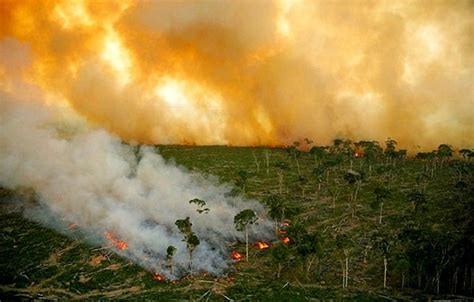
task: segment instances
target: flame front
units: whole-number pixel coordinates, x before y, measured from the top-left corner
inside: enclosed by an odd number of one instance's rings
[[[158,282],[165,281],[165,279],[161,274],[157,273],[156,272],[153,276],[153,279],[156,281],[160,281]]]
[[[243,256],[241,254],[234,250],[234,251],[231,252],[231,258],[236,261],[239,261],[243,259]]]
[[[109,231],[108,231],[104,233],[106,239],[108,239],[116,248],[120,250],[124,250],[128,249],[128,244],[124,241],[120,239],[113,233]]]
[[[257,248],[261,250],[266,249],[268,249],[270,247],[268,243],[263,241],[257,241],[255,244]]]
[[[280,241],[284,244],[289,244],[290,242],[290,238],[289,237],[285,237]]]

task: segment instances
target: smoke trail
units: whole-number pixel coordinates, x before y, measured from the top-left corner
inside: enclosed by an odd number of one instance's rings
[[[100,129],[90,129],[83,123],[70,123],[71,119],[53,107],[49,108],[30,102],[15,100],[4,92],[0,96],[0,184],[8,188],[32,188],[36,192],[40,205],[29,214],[46,223],[50,217],[75,224],[93,240],[107,244],[103,234],[109,231],[128,244],[128,249],[118,252],[151,270],[158,271],[172,277],[165,268],[166,249],[170,244],[178,248],[175,260],[178,275],[184,272],[189,260],[183,237],[174,224],[177,219],[191,218],[192,228],[202,242],[193,254],[193,270],[221,274],[228,264],[229,258],[228,245],[242,236],[234,230],[233,219],[240,209],[251,208],[262,214],[264,209],[257,202],[225,197],[230,188],[213,182],[167,162],[150,147],[143,147],[139,153],[140,161],[136,159],[135,149],[123,144],[120,139]],[[195,197],[205,200],[211,211],[207,214],[197,214],[196,206],[187,202]],[[261,219],[259,226],[253,229],[253,236],[268,237],[271,232],[270,224]]]

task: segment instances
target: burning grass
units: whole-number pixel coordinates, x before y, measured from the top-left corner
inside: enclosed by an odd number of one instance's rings
[[[120,250],[124,250],[128,249],[128,244],[124,241],[120,239],[113,233],[109,231],[108,231],[104,233],[105,238],[111,242],[116,248]]]

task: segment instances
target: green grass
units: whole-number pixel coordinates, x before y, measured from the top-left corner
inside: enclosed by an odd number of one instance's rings
[[[321,248],[317,262],[307,275],[304,266],[294,255],[284,265],[281,277],[276,277],[276,264],[269,251],[260,251],[252,248],[249,262],[238,262],[226,278],[195,276],[174,283],[154,281],[150,272],[114,254],[109,255],[98,265],[91,265],[91,259],[106,252],[77,239],[71,239],[24,218],[19,214],[7,210],[11,192],[3,191],[0,224],[1,233],[0,242],[0,297],[40,297],[74,299],[147,299],[172,301],[195,300],[224,301],[228,298],[243,301],[308,301],[312,299],[333,299],[382,300],[388,297],[399,299],[425,299],[432,294],[431,285],[421,289],[414,289],[414,279],[403,292],[400,287],[401,275],[389,266],[388,289],[382,289],[383,269],[383,258],[373,243],[374,236],[397,236],[410,220],[417,223],[420,219],[431,228],[452,229],[453,220],[466,211],[462,204],[453,203],[453,187],[457,180],[457,175],[448,163],[436,169],[434,177],[430,177],[426,188],[427,204],[424,213],[416,217],[406,198],[408,192],[421,188],[416,179],[423,171],[425,163],[418,160],[398,160],[393,168],[395,177],[390,183],[392,195],[384,204],[383,225],[378,224],[378,209],[370,206],[374,199],[373,189],[377,186],[390,186],[384,159],[375,164],[370,176],[364,159],[354,159],[353,168],[366,173],[356,202],[348,201],[355,186],[347,184],[343,177],[350,164],[347,160],[331,172],[328,182],[325,177],[319,192],[317,180],[312,174],[315,164],[313,157],[305,152],[299,159],[302,176],[306,177],[304,197],[298,179],[296,162],[284,149],[244,148],[217,146],[159,146],[158,150],[166,159],[190,170],[217,177],[220,183],[235,183],[239,170],[250,173],[243,195],[262,201],[268,196],[278,194],[279,189],[277,169],[273,165],[281,160],[289,164],[289,170],[284,173],[283,197],[300,211],[290,219],[303,224],[308,231],[320,234]],[[350,240],[350,276],[348,289],[341,289],[343,256],[337,242],[338,235],[346,235]],[[395,244],[390,263],[403,254]],[[471,182],[473,173],[472,163],[464,179]],[[334,208],[331,194],[337,187],[338,193]],[[270,164],[267,175],[265,158],[268,151]],[[258,172],[255,157],[259,164]]]

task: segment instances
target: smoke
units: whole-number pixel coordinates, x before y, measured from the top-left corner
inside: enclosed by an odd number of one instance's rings
[[[242,209],[253,208],[263,217],[264,208],[256,202],[236,198],[224,197],[231,188],[168,163],[150,147],[142,147],[136,155],[136,149],[122,143],[120,139],[101,129],[92,129],[79,119],[72,119],[71,114],[55,107],[48,108],[35,102],[19,100],[3,92],[0,96],[0,185],[11,189],[32,188],[39,203],[27,211],[28,216],[52,226],[65,228],[69,222],[77,224],[81,232],[94,243],[100,243],[107,246],[112,245],[105,238],[105,232],[112,232],[119,239],[128,243],[128,249],[118,252],[146,268],[160,272],[172,278],[183,273],[188,267],[189,258],[183,238],[174,224],[176,220],[190,217],[193,230],[202,241],[193,254],[193,270],[222,274],[229,262],[229,246],[243,236],[234,229],[233,217]],[[260,218],[259,225],[251,228],[251,237],[256,238],[270,238],[272,233],[270,222]],[[175,257],[175,275],[171,275],[165,264],[166,249],[170,244],[178,248]],[[195,197],[205,200],[210,211],[207,215],[196,213],[197,206],[187,202]]]
[[[26,80],[40,86],[48,97],[54,96],[56,102],[68,104],[90,121],[108,129],[125,140],[146,143],[230,144],[235,145],[286,144],[308,136],[319,143],[327,143],[335,137],[384,140],[389,136],[398,140],[401,146],[412,150],[416,144],[426,149],[445,143],[470,147],[474,141],[473,118],[474,93],[472,89],[474,50],[472,40],[474,26],[473,1],[273,1],[177,1],[101,2],[82,1],[36,2],[2,1],[0,39],[15,38],[31,47],[32,65],[23,75]],[[2,53],[5,62],[14,62],[15,53]],[[8,81],[12,73],[0,71],[2,82]]]

